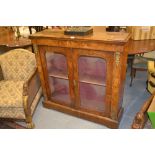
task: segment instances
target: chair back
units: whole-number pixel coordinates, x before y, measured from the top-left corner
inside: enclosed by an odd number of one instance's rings
[[[36,63],[35,54],[27,50],[23,49],[14,49],[16,50],[11,50],[8,52],[4,54],[0,55],[0,64],[2,69],[4,80],[13,80],[26,81],[33,73],[36,68]]]

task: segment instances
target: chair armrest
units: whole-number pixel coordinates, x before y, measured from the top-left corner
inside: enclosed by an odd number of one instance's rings
[[[38,72],[37,67],[32,74],[28,79],[27,82],[29,88],[30,85],[32,80],[37,76]]]
[[[4,80],[4,79],[3,75],[2,70],[0,65],[0,81],[3,80]]]
[[[31,109],[28,107],[31,107],[31,105],[36,95],[39,90],[39,89],[41,86],[38,72],[37,67],[36,69],[26,82],[24,83],[23,90],[23,97],[26,96],[27,98],[27,105],[25,105],[25,109]],[[30,114],[31,112],[29,111],[28,113]]]
[[[147,113],[147,111],[152,101],[155,94],[155,91],[149,98],[146,102],[145,101],[142,107],[138,113],[136,115],[132,124],[132,128],[135,129],[140,129],[144,128],[146,122],[148,118]]]
[[[23,86],[23,96],[28,96],[28,88],[31,82],[31,78],[32,80],[33,78],[36,74],[37,72],[37,67],[28,79],[27,82],[26,80]]]

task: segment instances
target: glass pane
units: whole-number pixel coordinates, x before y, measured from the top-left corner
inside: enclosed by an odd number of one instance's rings
[[[53,53],[49,52],[46,53],[47,68],[49,75],[52,75],[50,76],[54,75],[60,77],[58,76],[63,77],[68,77],[67,68],[67,64],[66,57],[64,55],[60,54]]]
[[[105,97],[105,88],[104,86],[100,86],[89,84],[85,84],[87,83],[80,82],[80,91],[81,107],[83,108],[92,110],[100,112],[103,112],[104,111]]]
[[[51,98],[57,101],[63,102],[67,104],[70,104],[71,102],[69,88],[69,84],[68,80],[62,79],[57,78],[49,77],[49,82],[51,93]]]
[[[105,60],[101,58],[97,58],[91,57],[81,56],[79,59],[79,77],[80,81],[93,83],[102,84],[104,85],[105,84],[106,74],[106,62]]]

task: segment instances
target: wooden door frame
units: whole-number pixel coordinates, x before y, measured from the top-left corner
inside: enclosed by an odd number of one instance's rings
[[[73,71],[72,73],[73,67],[71,61],[72,59],[71,52],[69,48],[60,47],[48,46],[49,47],[45,46],[39,46],[39,48],[41,59],[42,65],[43,63],[42,68],[43,72],[46,83],[46,88],[48,99],[49,100],[51,100],[53,102],[68,106],[68,104],[66,104],[63,102],[56,101],[54,100],[50,97],[51,95],[51,91],[49,86],[49,82],[47,68],[46,58],[45,54],[48,52],[60,54],[64,55],[66,58],[68,74],[69,91],[70,99],[71,97],[71,102],[70,106],[73,107],[74,107],[74,102],[75,104],[74,99],[75,101],[74,97],[75,98],[73,87],[74,86],[73,83]]]
[[[111,109],[111,101],[112,83],[112,79],[113,77],[107,72],[112,71],[114,55],[113,52],[109,52],[109,53],[102,51],[93,50],[79,49],[73,49],[73,57],[74,65],[73,63],[74,69],[74,79],[78,84],[76,84],[75,92],[78,92],[76,96],[76,108],[79,109],[80,107],[80,93],[79,86],[78,66],[78,60],[80,56],[85,56],[92,57],[101,58],[105,60],[107,65],[106,74],[106,87],[105,91],[106,101],[105,99],[106,107],[104,113],[97,112],[93,111],[94,114],[98,114],[103,115],[109,117],[110,117]],[[91,111],[92,114],[92,111],[90,110],[85,110],[87,109],[83,110],[87,112]]]

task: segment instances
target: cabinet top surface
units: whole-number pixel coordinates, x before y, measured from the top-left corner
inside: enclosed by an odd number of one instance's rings
[[[64,35],[64,31],[60,30],[58,30],[46,29],[46,30],[36,33],[32,35],[30,35],[30,39],[49,38],[48,39],[66,40],[85,41],[95,41],[106,42],[121,43],[125,43],[129,40],[130,36],[130,34],[129,33],[119,32],[94,32],[91,34],[83,36],[71,35]]]

